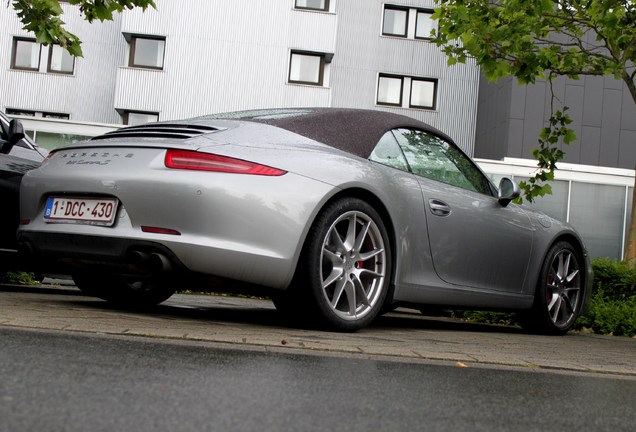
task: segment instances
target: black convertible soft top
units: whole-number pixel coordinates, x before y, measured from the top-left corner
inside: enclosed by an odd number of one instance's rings
[[[266,109],[221,113],[189,119],[152,123],[122,128],[90,139],[93,141],[123,138],[132,139],[177,139],[184,140],[219,130],[216,120],[230,120],[255,122],[269,125],[287,130],[324,144],[367,159],[381,138],[389,130],[400,128],[411,128],[426,131],[452,142],[448,136],[427,124],[407,116],[376,110],[337,108],[284,108],[282,109]]]
[[[244,111],[216,114],[198,118],[197,120],[210,119],[241,120],[262,123],[282,128],[330,146],[356,155],[364,158],[368,158],[376,144],[387,131],[402,127],[413,128],[426,131],[452,142],[449,137],[431,126],[425,123],[409,117],[384,111],[359,109],[335,108],[289,108],[287,109],[272,109]]]

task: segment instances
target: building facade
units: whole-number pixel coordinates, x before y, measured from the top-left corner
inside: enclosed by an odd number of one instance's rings
[[[467,153],[472,153],[475,133],[479,69],[473,62],[448,69],[445,56],[430,40],[433,0],[397,0],[390,2],[379,0],[189,0],[186,4],[169,0],[157,0],[157,10],[131,11],[116,16],[113,22],[86,24],[75,6],[63,4],[64,18],[69,30],[79,35],[83,42],[84,58],[72,59],[58,47],[42,47],[23,29],[11,8],[0,8],[0,55],[6,66],[0,76],[0,108],[12,115],[26,114],[67,119],[72,121],[123,124],[155,120],[168,120],[249,108],[290,107],[345,107],[379,109],[398,112],[417,118],[449,133]],[[61,58],[56,66],[53,51]]]
[[[573,121],[570,126],[578,137],[575,145],[561,147],[565,153],[564,162],[574,164],[634,169],[636,162],[636,104],[624,83],[611,77],[581,76],[578,80],[559,78],[550,83],[540,80],[534,85],[519,85],[511,78],[492,83],[482,77],[480,83],[478,117],[475,150],[475,157],[499,160],[505,157],[532,159],[532,150],[537,147],[539,134],[550,116],[551,90],[555,96],[554,106],[556,110],[566,105]]]
[[[469,154],[480,158],[480,164],[495,180],[506,174],[519,180],[532,175],[531,149],[536,146],[536,138],[547,117],[546,82],[525,88],[505,80],[493,85],[480,79],[478,66],[472,61],[448,68],[446,56],[430,40],[434,0],[156,0],[157,10],[127,11],[110,22],[87,24],[76,7],[62,2],[67,29],[81,37],[84,58],[73,58],[58,46],[42,46],[23,29],[12,7],[0,7],[0,110],[21,119],[39,144],[50,149],[128,124],[178,119],[220,112],[260,108],[293,107],[343,107],[385,110],[417,118],[447,133]],[[582,144],[565,153],[568,164],[557,176],[554,196],[541,199],[536,205],[552,216],[567,220],[582,232],[593,255],[621,258],[630,214],[636,145],[636,107],[629,104],[620,83],[606,79],[591,79],[580,82],[559,81],[554,88],[561,101],[569,105]]]

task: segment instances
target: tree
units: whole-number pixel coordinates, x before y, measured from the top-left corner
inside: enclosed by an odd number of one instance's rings
[[[557,75],[577,79],[582,75],[599,76],[612,76],[624,82],[636,104],[636,1],[632,0],[436,0],[438,6],[433,17],[439,21],[434,40],[448,56],[449,65],[465,62],[470,56],[476,60],[485,76],[491,80],[512,76],[522,84],[531,84],[540,78],[547,79],[550,84]],[[540,133],[538,146],[532,153],[538,161],[538,170],[533,178],[520,184],[526,199],[530,201],[551,191],[549,181],[553,180],[556,163],[563,158],[563,151],[556,146],[561,142],[569,145],[577,138],[568,126],[572,122],[565,107],[555,111],[555,96],[552,92],[551,114],[547,126]],[[632,226],[626,259],[636,261],[636,206],[632,214]]]
[[[521,84],[532,84],[539,78],[546,78],[550,81],[558,75],[576,79],[581,75],[612,76],[624,82],[636,103],[635,65],[636,57],[636,3],[632,0],[436,0],[439,6],[434,17],[439,20],[435,41],[449,57],[449,65],[465,61],[469,57],[475,58],[487,78],[494,80],[513,75]],[[540,132],[538,147],[533,153],[540,166],[535,177],[521,184],[526,199],[530,201],[552,191],[547,181],[553,180],[556,163],[563,158],[563,152],[555,146],[561,141],[568,144],[577,138],[568,126],[571,122],[565,106],[562,110],[554,110],[554,94],[551,115],[547,127]]]
[[[13,7],[21,21],[24,29],[33,32],[36,36],[36,42],[46,45],[58,44],[65,48],[71,54],[78,57],[82,57],[81,42],[79,38],[65,29],[65,24],[60,17],[63,12],[59,0],[13,0]],[[113,13],[138,7],[145,11],[149,7],[157,8],[153,0],[69,0],[65,3],[79,6],[79,10],[87,21],[91,23],[95,20],[104,21],[113,19]],[[7,0],[8,7],[12,0]]]

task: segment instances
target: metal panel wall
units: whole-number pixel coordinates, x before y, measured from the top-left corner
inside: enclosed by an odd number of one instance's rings
[[[401,0],[390,1],[376,0],[347,0],[338,2],[336,9],[338,17],[338,38],[336,52],[333,63],[333,92],[332,105],[339,107],[371,108],[396,112],[422,120],[440,129],[452,137],[470,155],[473,151],[476,122],[479,70],[475,63],[470,61],[465,65],[448,66],[446,57],[437,46],[426,40],[390,37],[381,35],[384,4],[399,5],[416,8],[432,9],[435,5],[432,0],[409,1]],[[376,104],[376,90],[379,73],[438,79],[437,108],[432,110],[390,107]]]
[[[335,14],[306,12],[293,9],[293,1],[223,0],[189,0],[187,8],[178,2],[160,1],[156,3],[159,11],[126,13],[122,23],[122,32],[166,36],[164,71],[151,71],[122,67],[118,70],[115,106],[120,109],[155,111],[160,113],[160,119],[173,119],[224,111],[285,106],[329,106],[330,88],[287,84],[290,49],[334,53],[337,21]]]
[[[76,58],[73,75],[45,73],[48,48],[43,48],[41,58],[42,72],[31,72],[10,69],[13,36],[35,37],[22,29],[14,10],[10,7],[0,7],[0,96],[0,110],[11,108],[24,110],[68,113],[72,120],[111,123],[119,123],[120,119],[113,107],[113,91],[115,84],[116,68],[122,61],[126,44],[121,34],[121,24],[119,15],[111,22],[87,24],[81,17],[77,7],[63,3],[62,7],[64,11],[63,19],[67,24],[67,29],[81,36],[84,58]]]
[[[0,88],[5,96],[0,109],[7,107],[70,113],[73,120],[113,123],[122,122],[115,109],[158,112],[162,121],[222,111],[287,106],[324,106],[370,108],[398,112],[427,122],[449,134],[468,152],[472,153],[474,139],[479,69],[473,64],[448,67],[446,58],[436,46],[427,41],[382,36],[381,26],[384,4],[383,0],[331,0],[331,12],[320,12],[294,9],[294,0],[189,0],[185,2],[157,0],[157,10],[129,11],[117,16],[115,22],[89,25],[80,18],[76,7],[65,4],[65,21],[84,41],[85,58],[78,59],[74,77],[13,71],[0,72]],[[437,107],[433,110],[388,107],[376,105],[377,80],[380,73],[438,79]],[[287,83],[291,49],[333,54],[333,61],[327,63],[325,83],[322,87]],[[166,37],[164,69],[159,71],[128,67],[129,46],[123,36],[132,34]],[[10,56],[12,34],[24,34],[11,9],[1,8],[0,23],[11,24],[3,27],[0,57],[7,63]],[[417,8],[433,8],[433,0],[396,0],[389,3]]]
[[[598,77],[582,76],[579,81],[561,77],[553,81],[551,85],[540,79],[533,85],[521,86],[510,78],[501,80],[497,83],[483,83],[480,90],[478,112],[477,157],[497,159],[511,157],[532,159],[532,150],[538,146],[538,138],[550,115],[551,87],[556,97],[555,110],[567,105],[573,122],[570,126],[575,132],[577,139],[571,146],[561,145],[561,149],[565,152],[564,162],[632,169],[636,163],[636,115],[636,106],[625,84],[611,77]],[[509,92],[500,94],[496,99],[488,97],[499,88],[508,88]],[[496,118],[489,114],[496,111]],[[500,135],[500,130],[508,130]]]

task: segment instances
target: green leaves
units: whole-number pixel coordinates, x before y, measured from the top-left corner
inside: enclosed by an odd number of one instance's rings
[[[25,30],[33,32],[36,37],[36,41],[45,45],[58,44],[67,49],[70,54],[82,58],[81,42],[79,38],[64,28],[65,22],[60,18],[64,12],[58,0],[13,0],[13,7]],[[140,7],[143,11],[150,7],[157,8],[153,0],[68,0],[69,4],[78,6],[87,21],[92,22],[96,19],[101,21],[113,19],[113,13]]]
[[[573,122],[567,112],[569,108],[565,106],[562,111],[558,111],[554,112],[548,122],[550,124],[541,131],[539,139],[539,147],[533,150],[533,155],[538,163],[538,169],[534,176],[526,182],[522,181],[519,185],[526,200],[532,202],[537,198],[552,193],[551,186],[547,183],[553,180],[557,162],[563,159],[564,153],[558,146],[561,143],[568,145],[576,139],[574,131],[567,126]]]
[[[448,65],[464,62],[466,58],[474,58],[487,78],[494,81],[504,77],[514,76],[521,84],[534,83],[537,78],[564,76],[576,79],[581,75],[613,76],[624,81],[636,103],[636,88],[633,66],[636,61],[636,2],[629,0],[435,0],[438,6],[433,17],[438,19],[438,27],[434,41],[448,55]],[[551,192],[548,181],[552,180],[556,161],[563,159],[563,151],[558,148],[558,143],[569,144],[576,140],[574,132],[566,126],[572,123],[565,109],[554,113],[539,138],[539,146],[533,153],[539,164],[536,176],[520,185],[528,202]]]

